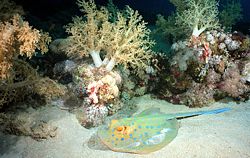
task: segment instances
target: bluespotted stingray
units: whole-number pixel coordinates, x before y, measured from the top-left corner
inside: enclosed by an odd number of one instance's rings
[[[124,152],[140,154],[145,154],[156,151],[162,148],[171,142],[177,135],[179,127],[177,119],[207,114],[215,114],[223,112],[230,110],[230,108],[223,108],[214,110],[184,113],[168,114],[164,114],[157,110],[152,108],[144,111],[138,115],[128,118],[124,118],[116,120],[113,120],[107,125],[99,128],[97,134],[102,142],[110,149],[114,151],[120,152]]]

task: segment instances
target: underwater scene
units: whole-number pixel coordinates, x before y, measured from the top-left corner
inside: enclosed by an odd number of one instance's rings
[[[250,12],[250,0],[153,0],[149,1],[141,0],[0,0],[0,158],[141,158],[250,158]]]

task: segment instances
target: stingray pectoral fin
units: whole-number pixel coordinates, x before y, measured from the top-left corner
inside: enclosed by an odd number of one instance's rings
[[[136,115],[134,116],[137,117],[142,117],[150,115],[154,115],[163,114],[165,113],[160,112],[160,108],[151,108],[147,109]]]
[[[141,145],[142,146],[133,152],[134,153],[141,154],[145,154],[153,152],[161,149],[167,145],[176,137],[178,133],[179,125],[177,119],[174,118],[174,119],[167,120],[164,127],[156,134],[144,141],[145,142]]]
[[[116,137],[116,136],[112,130],[112,129],[106,127],[100,128],[98,130],[98,135],[102,142],[109,148],[114,151],[119,152],[124,152],[140,154],[144,154],[156,151],[162,148],[171,142],[176,136],[178,132],[179,124],[178,126],[178,122],[175,118],[173,119],[167,120],[160,126],[154,126],[157,124],[152,124],[152,122],[149,122],[143,125],[143,127],[146,127],[146,125],[153,126],[155,127],[153,129],[149,128],[145,128],[137,129],[135,133],[131,133],[133,137],[126,138],[122,138]]]

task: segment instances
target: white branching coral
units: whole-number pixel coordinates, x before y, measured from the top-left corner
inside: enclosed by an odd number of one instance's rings
[[[177,13],[176,24],[182,26],[186,27],[187,29],[191,31],[192,29],[192,35],[197,38],[200,34],[206,30],[210,30],[219,28],[220,26],[218,18],[219,11],[218,10],[218,2],[215,0],[185,0],[188,9],[187,9],[180,13]]]
[[[68,38],[69,40],[69,47],[67,51],[70,55],[81,57],[91,55],[91,56],[96,67],[105,66],[107,70],[111,71],[114,66],[119,63],[126,65],[128,64],[134,68],[143,67],[145,68],[148,60],[151,58],[151,52],[150,48],[154,43],[149,37],[150,30],[146,28],[146,23],[142,19],[138,12],[131,9],[132,8],[127,7],[127,12],[126,16],[122,13],[118,12],[116,21],[110,21],[111,15],[108,10],[104,6],[98,9],[93,0],[87,2],[83,0],[78,0],[78,4],[81,9],[81,11],[85,13],[84,17],[77,17],[73,19],[73,23],[69,24],[66,28],[67,32],[72,35]],[[104,60],[101,59],[100,54],[101,50],[105,56]]]

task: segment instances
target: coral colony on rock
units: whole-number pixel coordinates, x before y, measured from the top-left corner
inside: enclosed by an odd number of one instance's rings
[[[22,1],[0,0],[0,115],[1,133],[30,136],[36,140],[40,140],[55,137],[57,133],[57,127],[52,125],[49,120],[39,119],[39,111],[45,106],[55,105],[62,110],[75,114],[80,124],[85,128],[89,128],[101,126],[98,131],[98,135],[103,143],[115,151],[135,153],[147,153],[158,150],[170,142],[177,134],[178,127],[176,119],[180,115],[168,115],[158,112],[154,114],[146,112],[132,117],[137,108],[132,99],[149,93],[152,97],[170,102],[174,104],[182,104],[195,108],[207,106],[214,102],[230,98],[238,102],[243,102],[249,100],[250,88],[250,38],[246,31],[238,25],[245,17],[240,0],[165,0],[172,9],[166,14],[153,13],[156,21],[147,23],[147,19],[142,4],[137,11],[136,6],[145,2],[137,1],[124,5],[123,2],[108,0],[108,2],[89,0],[77,0],[73,3],[63,0],[52,3],[44,1],[44,6],[48,5],[57,6],[56,12],[46,16],[34,11],[28,2]],[[229,109],[221,109],[211,112],[189,113],[180,117],[194,116],[206,113],[215,113],[227,111]],[[141,130],[138,126],[153,127]],[[73,5],[68,10],[68,4]],[[30,13],[27,8],[31,8]],[[111,119],[111,123],[106,123]]]

